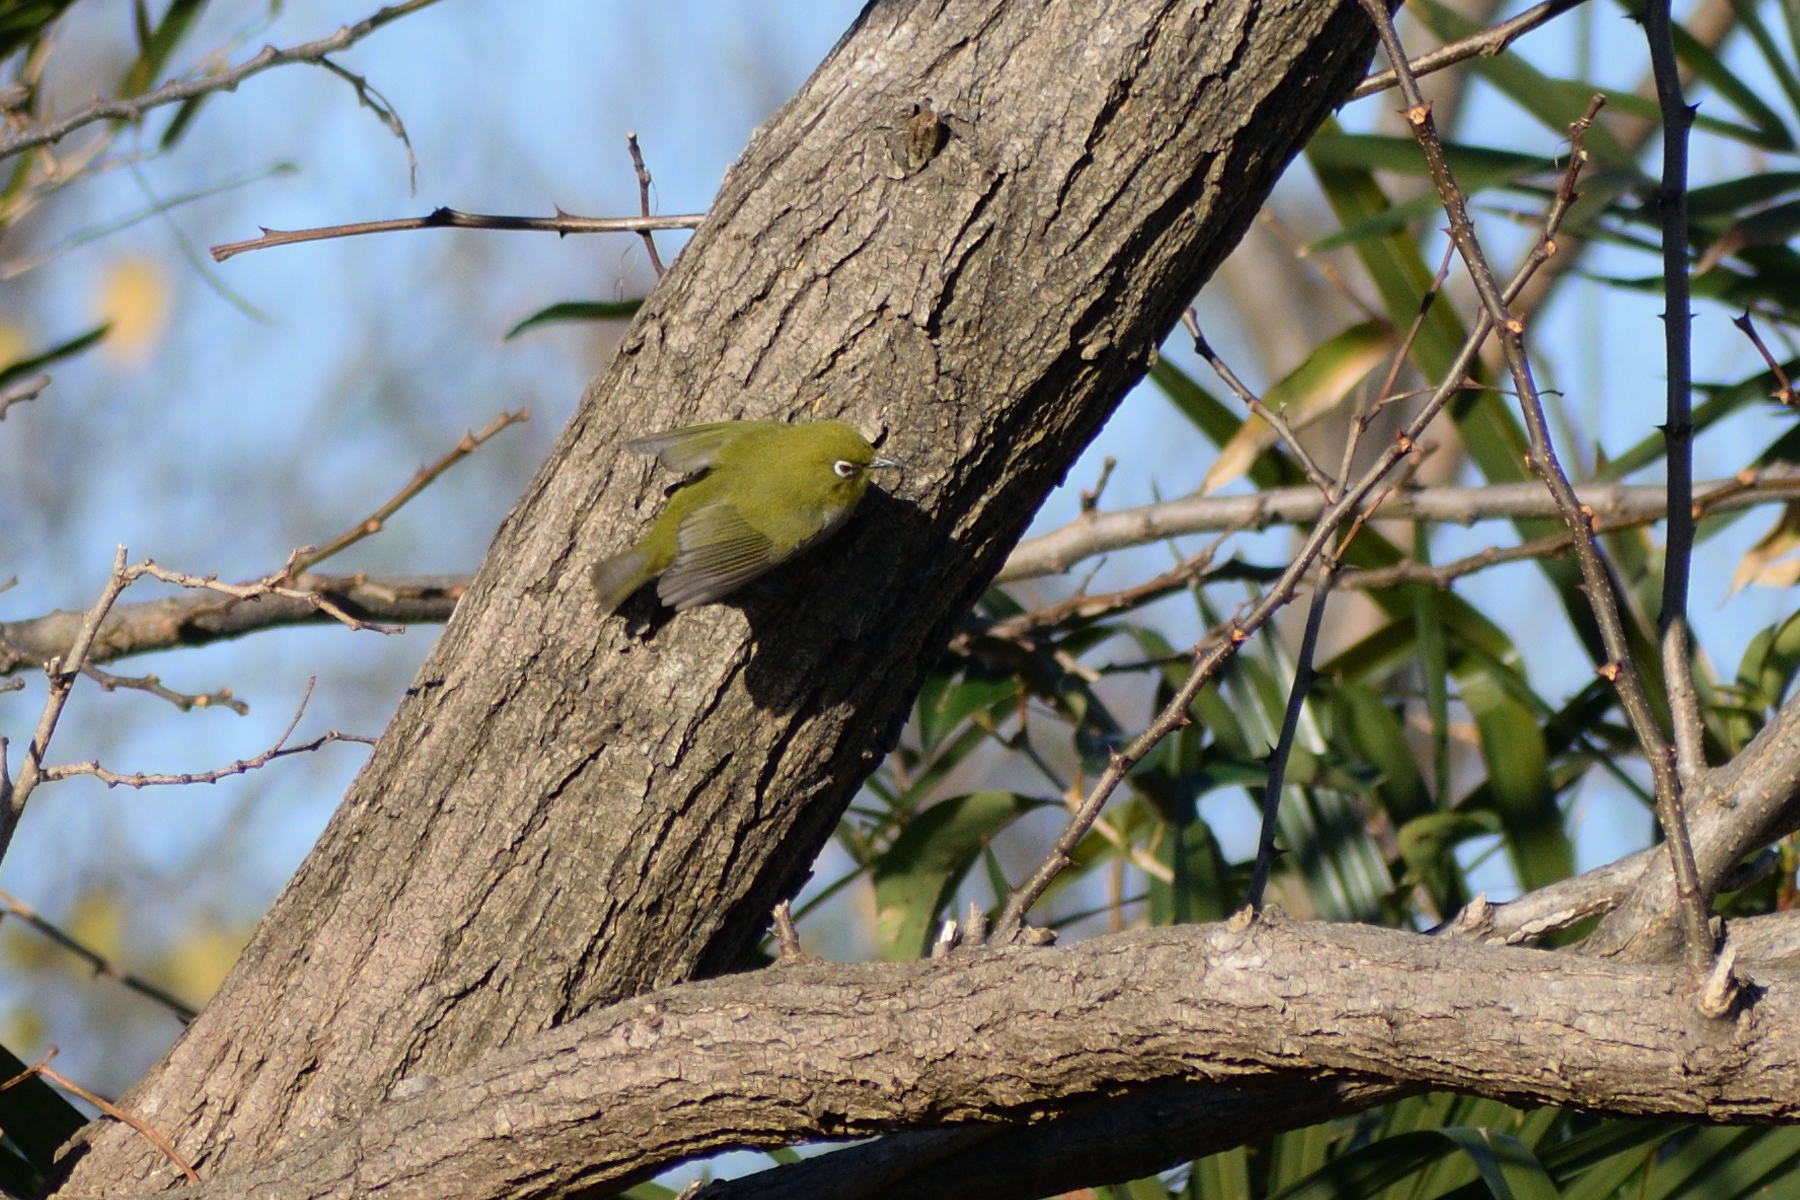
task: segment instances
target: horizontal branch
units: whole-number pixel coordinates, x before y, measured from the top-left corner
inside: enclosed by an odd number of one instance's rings
[[[583,217],[559,212],[553,217],[527,217],[466,213],[443,206],[423,217],[386,219],[288,231],[264,228],[258,238],[212,246],[209,253],[220,263],[241,253],[284,245],[380,233],[442,228],[552,232],[560,235],[617,232],[646,234],[658,230],[694,229],[704,220],[705,214],[626,217]]]
[[[1185,497],[1138,508],[1085,514],[1069,525],[1016,546],[998,578],[1003,583],[1063,572],[1082,558],[1179,535],[1313,522],[1323,503],[1315,488],[1294,487],[1226,497]],[[329,621],[333,618],[292,597],[265,596],[250,602],[210,593],[190,593],[141,604],[117,605],[103,628],[90,661],[104,663],[134,655],[236,637],[262,629]],[[295,577],[293,590],[315,592],[358,620],[397,625],[447,621],[470,576],[442,575],[383,578],[308,575]],[[1552,500],[1540,484],[1523,483],[1488,486],[1419,488],[1395,494],[1382,504],[1381,517],[1468,524],[1478,520],[1555,516]],[[41,617],[0,624],[0,677],[37,666],[66,650],[83,614],[60,610]],[[1800,476],[1766,472],[1696,484],[1696,506],[1704,514],[1800,499]],[[1657,485],[1595,484],[1577,490],[1600,522],[1612,526],[1655,520],[1663,514],[1663,489]],[[1344,587],[1382,586],[1418,576],[1436,579],[1463,566],[1510,560],[1510,549],[1497,549],[1462,563],[1349,574]]]
[[[1019,543],[997,579],[1001,583],[1064,572],[1077,562],[1102,553],[1180,535],[1316,521],[1326,505],[1313,487],[1289,487],[1231,496],[1189,496],[1145,506],[1108,512],[1087,512],[1059,530]],[[1416,488],[1391,495],[1381,505],[1380,519],[1466,524],[1493,519],[1555,518],[1559,515],[1552,496],[1540,482],[1532,481],[1488,486]],[[1694,493],[1697,516],[1800,498],[1800,473],[1765,471],[1695,484]],[[1658,519],[1666,510],[1663,486],[1592,482],[1576,486],[1578,499],[1597,519],[1614,524]]]
[[[1800,984],[1777,974],[1742,993],[1737,1019],[1697,1024],[1676,967],[1625,964],[1566,954],[1433,938],[1370,926],[1290,922],[1276,917],[1238,928],[1220,924],[1135,931],[1061,948],[1011,948],[916,962],[788,965],[649,993],[520,1043],[455,1076],[403,1080],[396,1098],[361,1119],[295,1139],[284,1153],[165,1197],[257,1196],[269,1200],[347,1195],[563,1196],[642,1178],[677,1162],[728,1147],[762,1147],[944,1125],[1042,1120],[1120,1094],[1187,1083],[1273,1088],[1313,1082],[1456,1090],[1523,1104],[1576,1105],[1596,1113],[1737,1122],[1800,1121]]]
[[[338,618],[297,596],[269,594],[246,600],[212,591],[189,591],[155,601],[116,605],[103,624],[87,661],[99,664],[142,653],[200,645],[274,627],[335,622]],[[447,620],[467,585],[468,575],[414,576],[372,579],[362,575],[332,577],[302,573],[292,580],[287,590],[317,595],[348,616],[361,621],[386,624],[439,623]],[[0,624],[0,677],[44,663],[67,652],[85,613],[60,610],[40,617]]]

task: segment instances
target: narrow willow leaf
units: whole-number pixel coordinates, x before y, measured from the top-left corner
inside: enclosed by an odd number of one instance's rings
[[[4,387],[45,367],[79,354],[97,344],[108,334],[112,326],[108,323],[92,329],[38,353],[0,368],[0,387]]]
[[[570,321],[628,320],[634,315],[643,302],[642,298],[619,301],[572,301],[553,304],[529,316],[508,330],[502,340],[510,340],[529,330],[551,323]]]
[[[990,839],[1026,812],[1050,803],[1009,792],[989,791],[954,797],[927,808],[912,820],[884,853],[873,860],[871,876],[875,891],[877,940],[883,959],[916,959],[929,948],[937,915]]]

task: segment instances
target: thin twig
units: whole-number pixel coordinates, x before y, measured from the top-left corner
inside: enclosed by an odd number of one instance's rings
[[[466,432],[456,446],[433,465],[420,468],[406,485],[371,515],[319,548],[300,553],[288,563],[287,575],[289,579],[327,559],[365,538],[381,531],[385,521],[438,477],[508,426],[529,420],[529,410],[522,409],[515,413],[503,412],[479,432]]]
[[[405,126],[393,104],[363,76],[352,72],[322,56],[318,61],[319,66],[350,84],[356,93],[360,105],[369,109],[403,145],[407,156],[409,168],[409,194],[416,194],[417,160]]]
[[[118,596],[130,582],[126,566],[127,550],[122,544],[116,550],[113,566],[102,592],[85,617],[68,654],[44,666],[49,680],[48,694],[35,732],[27,745],[17,781],[9,781],[5,775],[5,741],[0,738],[0,861],[5,855],[31,793],[47,778],[43,762],[48,746],[72,688],[101,624]]]
[[[1670,495],[1659,627],[1665,632],[1686,615],[1694,526],[1690,510],[1692,492],[1691,315],[1689,308],[1687,188],[1688,133],[1695,114],[1686,105],[1674,47],[1670,0],[1647,0],[1642,18],[1662,120],[1663,139],[1662,174],[1657,200],[1660,212],[1665,301],[1666,415],[1664,426],[1668,487]]]
[[[635,131],[628,131],[627,136],[628,146],[639,186],[641,216],[647,219],[651,217],[650,193],[652,178],[645,165]],[[658,279],[664,275],[665,269],[658,252],[652,232],[647,228],[640,231],[653,269]]]
[[[1072,862],[1071,854],[1128,772],[1166,736],[1191,722],[1187,710],[1200,690],[1265,621],[1293,598],[1306,572],[1323,551],[1334,530],[1363,503],[1393,467],[1415,450],[1418,438],[1452,396],[1463,390],[1468,371],[1495,325],[1486,309],[1480,312],[1448,371],[1431,396],[1364,474],[1321,514],[1309,535],[1280,578],[1242,618],[1234,618],[1226,636],[1194,647],[1190,675],[1138,738],[1122,752],[1116,752],[1051,849],[1030,877],[1013,891],[995,925],[995,939],[1004,945],[1021,935],[1024,917],[1058,874]],[[1507,296],[1515,295],[1553,254],[1554,238],[1568,206],[1561,192],[1545,214],[1544,231],[1507,289]],[[1570,172],[1578,171],[1580,160],[1571,161]]]
[[[268,46],[238,66],[208,74],[197,79],[173,81],[137,96],[108,100],[98,100],[60,120],[48,124],[31,127],[0,140],[0,159],[31,148],[55,143],[78,129],[100,121],[138,121],[146,111],[220,91],[234,91],[243,81],[272,68],[293,63],[320,63],[327,55],[347,49],[377,29],[432,4],[438,0],[407,0],[403,3],[387,6],[354,25],[342,27],[332,35],[285,49]]]
[[[48,782],[80,776],[94,776],[109,787],[124,786],[135,788],[211,783],[261,768],[276,759],[296,754],[311,753],[332,742],[351,742],[374,746],[377,739],[365,735],[345,734],[333,729],[307,743],[291,746],[285,745],[302,717],[316,680],[309,679],[293,718],[273,745],[253,758],[237,760],[224,767],[197,773],[163,774],[134,773],[129,775],[117,773],[104,768],[97,760],[46,768],[42,777]]]
[[[168,1141],[142,1119],[126,1113],[109,1100],[71,1081],[48,1065],[57,1052],[56,1047],[51,1047],[39,1062],[13,1078],[0,1084],[0,1092],[34,1076],[41,1076],[63,1089],[93,1105],[105,1114],[127,1125],[141,1134],[169,1159],[183,1173],[190,1183],[199,1184],[201,1180],[191,1164],[177,1153]]]
[[[1511,314],[1476,237],[1463,193],[1455,181],[1426,102],[1409,70],[1391,18],[1381,0],[1360,0],[1379,33],[1390,62],[1396,64],[1405,105],[1403,115],[1424,152],[1436,188],[1450,218],[1450,233],[1480,295],[1483,313],[1494,322],[1527,426],[1530,443],[1530,467],[1544,479],[1566,524],[1576,534],[1574,544],[1588,597],[1610,661],[1599,672],[1615,686],[1627,719],[1642,746],[1654,779],[1659,819],[1663,825],[1675,871],[1683,928],[1690,964],[1702,972],[1711,965],[1713,947],[1685,821],[1670,747],[1664,740],[1637,673],[1624,631],[1612,577],[1592,528],[1556,456],[1523,344],[1523,322]],[[1582,120],[1571,127],[1572,161],[1585,157],[1580,136],[1602,102],[1597,95]]]
[[[23,922],[60,947],[83,960],[96,976],[107,978],[165,1007],[183,1024],[191,1022],[198,1014],[196,1010],[165,989],[118,965],[44,918],[32,907],[6,891],[0,889],[0,909]]]
[[[1788,407],[1800,407],[1800,402],[1780,361],[1770,352],[1754,325],[1751,313],[1748,307],[1741,316],[1732,318],[1732,323],[1745,334],[1762,357],[1778,384],[1778,390],[1770,395]]]
[[[1333,495],[1338,487],[1337,481],[1322,471],[1302,445],[1284,414],[1271,408],[1242,383],[1231,369],[1214,351],[1201,332],[1194,309],[1190,307],[1182,315],[1182,323],[1192,338],[1196,352],[1253,413],[1273,429],[1299,463],[1310,482],[1327,496]]]
[[[1704,725],[1690,659],[1685,617],[1677,617],[1664,632],[1662,644],[1662,661],[1672,719],[1677,772],[1685,795],[1690,795],[1703,784],[1707,766],[1704,747]]]
[[[82,673],[92,679],[109,693],[121,688],[146,692],[170,703],[184,713],[196,708],[227,707],[241,716],[249,713],[248,705],[234,696],[230,687],[225,687],[214,693],[191,694],[179,692],[164,686],[155,673],[134,677],[113,674],[95,666],[91,662],[82,668]]]
[[[386,232],[444,228],[554,232],[560,235],[584,233],[645,233],[651,230],[696,228],[706,214],[601,218],[573,216],[559,211],[555,217],[544,218],[465,213],[442,206],[424,217],[370,221],[290,231],[263,229],[262,237],[211,247],[212,257],[219,263],[240,253],[283,245]]]
[[[1279,806],[1287,767],[1302,710],[1314,679],[1314,655],[1335,565],[1334,556],[1327,554],[1321,558],[1321,568],[1315,584],[1278,741],[1268,759],[1258,849],[1245,903],[1252,911],[1261,912],[1264,893],[1274,861]]]
[[[1509,20],[1410,60],[1409,67],[1414,77],[1422,77],[1474,57],[1498,55],[1519,37],[1580,4],[1585,0],[1547,0]],[[1352,91],[1350,99],[1359,99],[1396,87],[1399,81],[1394,71],[1390,69],[1369,76]]]
[[[0,421],[4,420],[8,409],[13,405],[33,401],[52,382],[51,376],[45,372],[20,381],[0,390]]]

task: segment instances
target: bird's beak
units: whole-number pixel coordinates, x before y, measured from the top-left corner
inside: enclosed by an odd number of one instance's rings
[[[877,457],[868,464],[868,469],[900,469],[901,465],[899,462],[881,457]]]

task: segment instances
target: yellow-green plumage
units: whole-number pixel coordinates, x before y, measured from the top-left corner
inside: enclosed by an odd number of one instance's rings
[[[648,532],[634,546],[595,565],[590,576],[603,610],[611,613],[654,578],[660,600],[677,611],[717,600],[840,528],[866,493],[869,470],[897,465],[879,457],[861,433],[835,420],[791,424],[756,420],[716,422],[672,430],[627,442],[629,450],[656,455],[662,466],[683,475],[702,474],[677,490]]]

